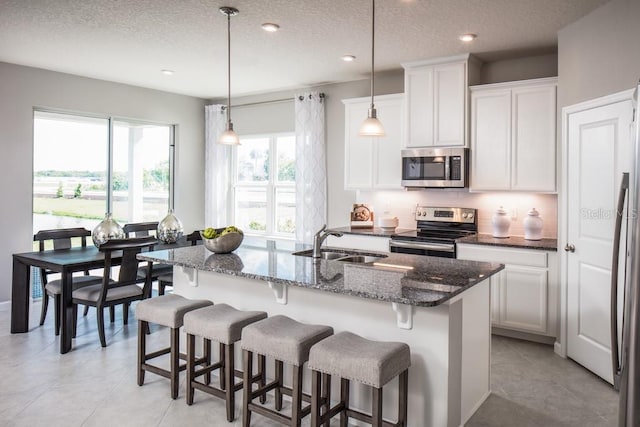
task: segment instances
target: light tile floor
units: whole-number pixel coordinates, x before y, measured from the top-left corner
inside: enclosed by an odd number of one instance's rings
[[[58,353],[58,341],[53,332],[52,307],[44,327],[37,326],[40,306],[34,303],[31,312],[31,333],[10,335],[10,306],[3,303],[0,311],[0,426],[181,426],[186,425],[239,426],[241,422],[227,423],[223,401],[196,391],[194,405],[188,407],[184,400],[183,383],[179,400],[170,399],[168,380],[148,373],[144,387],[137,387],[135,366],[137,329],[132,312],[129,326],[122,326],[121,310],[117,310],[116,323],[107,326],[107,349],[101,349],[98,338],[94,310],[85,318],[80,318],[73,351],[64,355]],[[617,393],[606,383],[571,361],[559,358],[549,346],[494,336],[492,342],[492,394],[466,426],[615,426],[617,418]],[[168,331],[155,328],[148,341],[154,349],[168,343]],[[277,424],[255,415],[254,426],[272,426]]]

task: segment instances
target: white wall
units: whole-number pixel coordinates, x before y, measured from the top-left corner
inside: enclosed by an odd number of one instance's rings
[[[0,62],[0,144],[2,151],[0,158],[0,192],[2,199],[0,214],[3,237],[0,243],[0,301],[9,300],[11,295],[12,253],[32,250],[32,169],[33,107],[40,107],[144,120],[177,125],[176,152],[176,181],[175,200],[176,212],[188,231],[203,226],[204,216],[203,194],[204,190],[204,100],[196,98],[32,68]]]
[[[588,15],[562,29],[558,34],[558,78],[558,100],[559,112],[562,107],[635,87],[640,77],[640,0],[612,0]]]

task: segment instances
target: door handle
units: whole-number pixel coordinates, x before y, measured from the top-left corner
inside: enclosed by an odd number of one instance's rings
[[[564,248],[564,249],[566,252],[570,252],[574,253],[575,251],[575,246],[572,244],[566,244]]]

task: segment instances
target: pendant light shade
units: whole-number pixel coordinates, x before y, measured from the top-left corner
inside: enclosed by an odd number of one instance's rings
[[[231,117],[231,88],[230,90],[231,82],[231,69],[230,65],[231,57],[230,26],[230,20],[231,16],[235,16],[239,13],[238,9],[231,7],[222,7],[218,10],[223,14],[227,16],[227,35],[228,41],[227,45],[228,49],[228,75],[227,84],[228,88],[227,109],[227,118],[226,129],[219,137],[217,141],[218,144],[229,145],[240,145],[240,141],[238,135],[234,132]]]
[[[374,103],[374,70],[375,24],[375,0],[372,0],[372,22],[371,45],[372,52],[371,53],[371,102],[367,117],[360,127],[359,136],[368,137],[380,137],[385,136],[384,128],[381,122],[377,118],[377,112]]]

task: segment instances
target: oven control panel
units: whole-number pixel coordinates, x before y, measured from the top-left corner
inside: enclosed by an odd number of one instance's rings
[[[467,223],[476,223],[477,218],[477,213],[476,209],[468,208],[433,207],[432,207],[418,206],[416,208],[415,219],[418,221],[431,221],[444,222]]]

